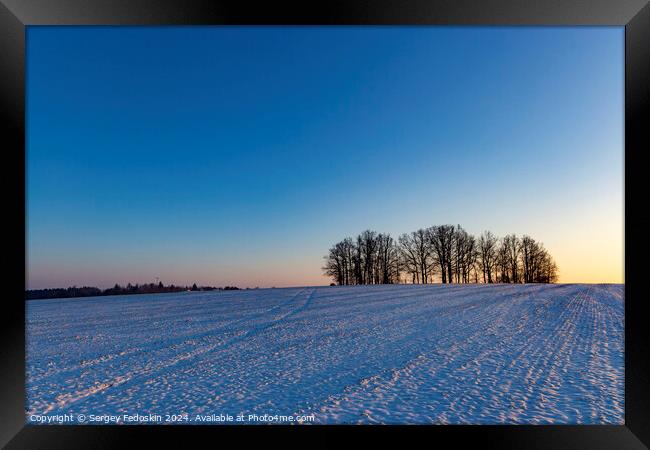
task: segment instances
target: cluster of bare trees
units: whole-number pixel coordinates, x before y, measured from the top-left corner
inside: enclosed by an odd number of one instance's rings
[[[464,230],[460,225],[439,225],[401,235],[396,241],[388,234],[365,230],[354,239],[347,238],[333,246],[325,258],[324,272],[340,285],[372,284],[415,283],[425,284],[437,282],[448,283],[553,283],[557,281],[558,269],[553,259],[543,245],[529,236],[518,237],[512,233],[500,239],[487,230],[478,239]]]
[[[333,277],[338,284],[343,285],[366,284],[390,284],[399,282],[400,256],[398,247],[389,235],[366,230],[355,239],[347,238],[332,247],[327,258],[325,270],[326,274]]]

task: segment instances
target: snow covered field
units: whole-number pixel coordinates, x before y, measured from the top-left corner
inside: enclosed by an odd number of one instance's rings
[[[224,415],[249,415],[311,416],[316,423],[516,423],[520,424],[573,423],[623,424],[624,417],[624,314],[622,285],[398,285],[374,286],[270,289],[27,301],[27,421],[68,413],[74,422],[89,423],[91,415],[160,415],[164,423],[167,414],[183,423],[197,423],[197,417],[221,421]]]

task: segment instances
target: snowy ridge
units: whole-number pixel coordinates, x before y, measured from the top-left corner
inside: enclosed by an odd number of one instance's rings
[[[29,301],[27,305],[27,413],[142,414],[240,414],[314,414],[317,423],[623,423],[623,285],[393,285],[373,286],[272,289],[240,291]]]

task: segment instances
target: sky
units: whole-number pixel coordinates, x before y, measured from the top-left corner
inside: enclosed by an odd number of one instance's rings
[[[559,282],[623,282],[624,28],[616,27],[29,27],[27,33],[27,289],[152,282],[249,287],[322,285],[331,282],[322,273],[323,257],[333,243],[367,229],[397,235],[437,224],[461,224],[469,233],[527,234],[542,242],[559,264]]]

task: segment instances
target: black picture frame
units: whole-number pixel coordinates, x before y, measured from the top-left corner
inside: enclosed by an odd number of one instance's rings
[[[237,434],[243,436],[241,427],[79,426],[25,426],[25,306],[24,301],[25,251],[25,208],[25,31],[29,25],[167,25],[304,24],[309,25],[356,24],[379,25],[397,24],[440,25],[566,25],[591,26],[612,25],[625,27],[625,386],[625,426],[428,426],[406,427],[253,427],[273,438],[279,430],[306,437],[314,430],[323,431],[317,442],[338,445],[340,429],[382,437],[388,432],[406,431],[433,439],[444,437],[459,441],[470,439],[484,446],[503,448],[646,448],[650,443],[650,356],[643,285],[650,245],[644,234],[650,227],[646,210],[649,203],[643,154],[649,149],[647,116],[650,99],[650,7],[647,0],[492,0],[322,1],[292,3],[279,1],[259,2],[228,0],[205,1],[201,0],[0,0],[0,106],[3,128],[2,138],[3,158],[2,190],[6,203],[3,261],[4,277],[0,355],[2,363],[0,390],[0,443],[8,448],[117,448],[139,438],[188,439],[197,433]]]

